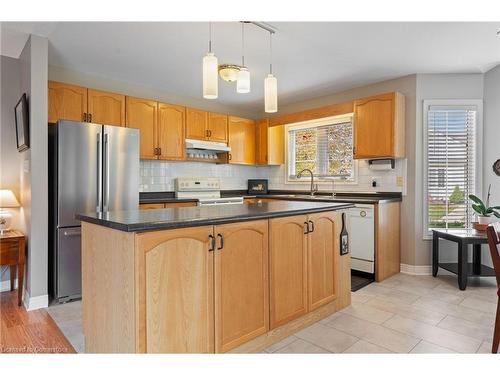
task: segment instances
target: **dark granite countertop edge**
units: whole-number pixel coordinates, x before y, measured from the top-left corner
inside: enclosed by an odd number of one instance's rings
[[[337,202],[355,203],[358,197],[360,203],[372,204],[394,202],[398,202],[402,201],[402,197],[401,193],[390,192],[376,193],[352,193],[339,192],[335,198]],[[187,202],[197,202],[197,199],[176,198],[174,192],[140,192],[140,203],[164,203]],[[221,197],[228,197],[241,196],[244,198],[272,198],[277,195],[298,194],[308,195],[308,191],[280,190],[271,190],[268,194],[262,195],[254,195],[250,194],[245,190],[226,190],[221,192]],[[319,192],[315,196],[325,196],[325,200],[316,198],[310,201],[327,202],[333,202],[328,198],[328,193]],[[290,200],[303,200],[306,198],[292,198],[276,197],[277,199]]]
[[[84,215],[85,214],[77,214],[76,219],[90,223],[110,228],[127,232],[141,232],[159,230],[175,229],[208,225],[216,225],[256,220],[260,220],[283,217],[292,216],[307,213],[314,213],[332,211],[348,208],[353,206],[353,204],[346,203],[341,205],[320,207],[299,209],[295,209],[277,212],[266,212],[253,214],[225,217],[207,218],[188,221],[190,220],[174,222],[155,222],[131,224],[123,224]],[[176,208],[179,209],[191,209],[189,208]]]

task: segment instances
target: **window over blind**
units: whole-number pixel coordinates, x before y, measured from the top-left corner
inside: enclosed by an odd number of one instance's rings
[[[440,228],[463,228],[470,227],[473,213],[467,195],[475,193],[476,180],[476,163],[475,159],[477,115],[479,109],[475,106],[457,106],[429,105],[427,112],[427,210],[427,229]]]
[[[310,169],[316,177],[335,177],[350,180],[354,180],[353,143],[352,117],[344,116],[340,118],[323,119],[316,122],[303,125],[292,126],[288,128],[288,171],[289,179],[295,179],[297,173],[306,168]]]

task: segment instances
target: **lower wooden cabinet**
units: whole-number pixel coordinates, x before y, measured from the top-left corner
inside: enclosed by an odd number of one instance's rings
[[[307,222],[307,214],[289,217],[279,218],[270,220],[270,327],[273,329],[306,313],[307,309],[307,238],[305,234]]]
[[[308,220],[312,223],[310,226],[312,231],[307,235],[308,243],[308,311],[311,311],[334,300],[337,295],[337,289],[335,284],[336,276],[336,261],[340,251],[338,237],[341,228],[337,230],[337,226],[340,222],[338,214],[334,212],[324,212],[309,215]]]
[[[210,240],[213,230],[211,226],[184,229],[143,233],[138,235],[138,241],[141,260],[139,268],[139,274],[142,281],[139,285],[141,295],[139,308],[145,316],[145,348],[147,353],[210,353],[214,351],[213,266],[213,252],[209,250]]]
[[[225,352],[269,331],[269,304],[268,293],[269,289],[268,270],[268,220],[263,220],[215,226],[215,233],[218,239],[215,253],[215,352]]]
[[[336,299],[337,281],[336,273],[339,254],[337,224],[340,220],[339,214],[332,212],[321,213],[280,218],[270,220],[270,325],[271,329],[278,327]]]

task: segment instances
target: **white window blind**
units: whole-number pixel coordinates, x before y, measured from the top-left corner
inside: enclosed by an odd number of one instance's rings
[[[476,162],[475,158],[477,115],[477,106],[452,106],[432,105],[428,107],[427,116],[427,229],[440,228],[465,228],[470,227],[473,213],[468,200],[468,194],[475,194],[475,178]]]
[[[306,168],[310,169],[316,177],[336,177],[349,180],[353,180],[354,176],[352,130],[352,117],[342,117],[344,118],[328,121],[319,121],[315,123],[288,128],[288,169],[289,179],[295,179],[297,173]]]

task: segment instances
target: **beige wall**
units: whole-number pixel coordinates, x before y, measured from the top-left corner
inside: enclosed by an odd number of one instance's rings
[[[415,127],[416,113],[416,74],[403,77],[349,90],[336,94],[305,101],[300,103],[280,107],[278,115],[295,112],[307,109],[348,101],[359,98],[386,92],[398,91],[405,95],[406,101],[406,114],[405,118],[406,128],[407,183],[407,194],[403,197],[401,221],[401,263],[415,265],[415,204],[416,200],[415,195],[415,145],[416,131]]]

